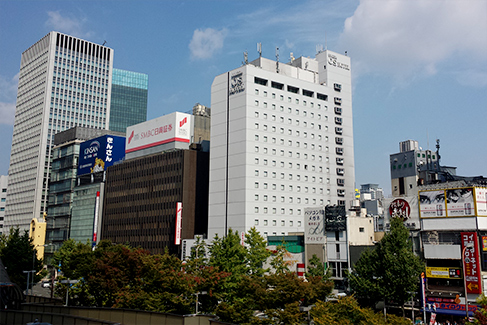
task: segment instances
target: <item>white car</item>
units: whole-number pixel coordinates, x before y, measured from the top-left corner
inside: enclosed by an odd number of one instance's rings
[[[51,286],[50,282],[44,282],[41,284],[42,288],[50,288]]]

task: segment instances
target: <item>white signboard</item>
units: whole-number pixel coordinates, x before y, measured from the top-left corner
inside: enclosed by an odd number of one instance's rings
[[[470,216],[475,214],[473,192],[473,188],[461,188],[457,189],[446,189],[447,210],[447,214],[449,217],[460,216]]]
[[[181,243],[181,235],[182,215],[182,202],[177,202],[176,211],[176,217],[175,236],[175,245],[180,245]]]
[[[487,188],[475,188],[475,198],[477,210],[477,216],[487,216]]]
[[[445,192],[444,190],[437,190],[433,191],[419,191],[420,209],[421,217],[423,218],[442,217],[446,217]]]
[[[126,136],[126,147],[125,152],[128,153],[144,149],[153,147],[172,142],[179,142],[190,143],[191,135],[192,115],[178,112],[175,112],[158,118],[135,125],[127,127]]]
[[[325,244],[324,221],[325,221],[324,214],[324,210],[321,208],[305,208],[305,244]]]

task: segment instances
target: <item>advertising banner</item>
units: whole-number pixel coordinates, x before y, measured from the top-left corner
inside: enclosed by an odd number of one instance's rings
[[[477,233],[473,232],[462,232],[461,235],[462,246],[462,250],[464,253],[463,258],[465,278],[468,293],[479,294],[481,293],[481,273],[479,257],[479,247],[478,242]]]
[[[475,215],[473,191],[473,188],[461,188],[459,189],[450,189],[446,190],[447,210],[447,214],[449,217],[460,216],[470,216]]]
[[[305,244],[324,244],[325,242],[324,217],[324,213],[323,209],[319,208],[304,208],[305,218]]]
[[[177,202],[176,211],[176,216],[175,235],[175,245],[180,245],[181,243],[181,236],[182,216],[182,202]]]
[[[445,192],[444,190],[437,190],[433,191],[419,191],[419,199],[420,213],[422,218],[437,217],[446,217]]]
[[[477,211],[477,216],[487,216],[487,188],[475,188],[475,199]]]
[[[105,135],[94,139],[86,141],[80,144],[79,161],[77,172],[78,176],[86,174],[101,172],[106,170],[106,168],[115,164],[120,163],[125,159],[125,138],[117,136]]]
[[[346,212],[344,206],[325,206],[325,227],[326,231],[342,231],[346,230]]]
[[[461,269],[457,268],[441,267],[426,267],[426,277],[429,278],[446,278],[444,279],[462,278],[461,273]]]
[[[127,127],[126,135],[126,153],[134,152],[140,150],[157,146],[172,142],[179,142],[190,143],[191,137],[191,133],[192,115],[178,112],[175,112],[155,119]]]

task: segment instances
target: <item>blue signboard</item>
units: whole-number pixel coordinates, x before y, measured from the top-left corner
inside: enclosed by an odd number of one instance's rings
[[[78,176],[86,174],[95,173],[103,171],[108,167],[121,162],[125,159],[125,137],[113,136],[109,135],[105,135],[94,139],[86,141],[80,144],[78,172]]]

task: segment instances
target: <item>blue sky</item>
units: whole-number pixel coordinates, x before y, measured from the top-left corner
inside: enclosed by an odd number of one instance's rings
[[[418,140],[421,147],[434,149],[435,139],[440,138],[442,164],[458,167],[457,174],[467,176],[487,175],[487,126],[487,0],[439,0],[283,1],[88,1],[4,1],[0,2],[0,139],[0,175],[8,173],[17,84],[21,53],[53,29],[108,46],[115,50],[114,67],[149,74],[149,94],[148,119],[154,118],[174,111],[189,111],[196,102],[210,106],[210,88],[214,77],[240,65],[243,60],[243,52],[248,51],[250,60],[257,58],[256,43],[261,42],[264,57],[274,59],[276,46],[280,48],[280,61],[287,62],[291,52],[296,56],[314,56],[319,45],[340,53],[347,51],[352,61],[354,133],[356,184],[377,183],[390,193],[389,154],[399,152],[398,142],[409,139]]]

